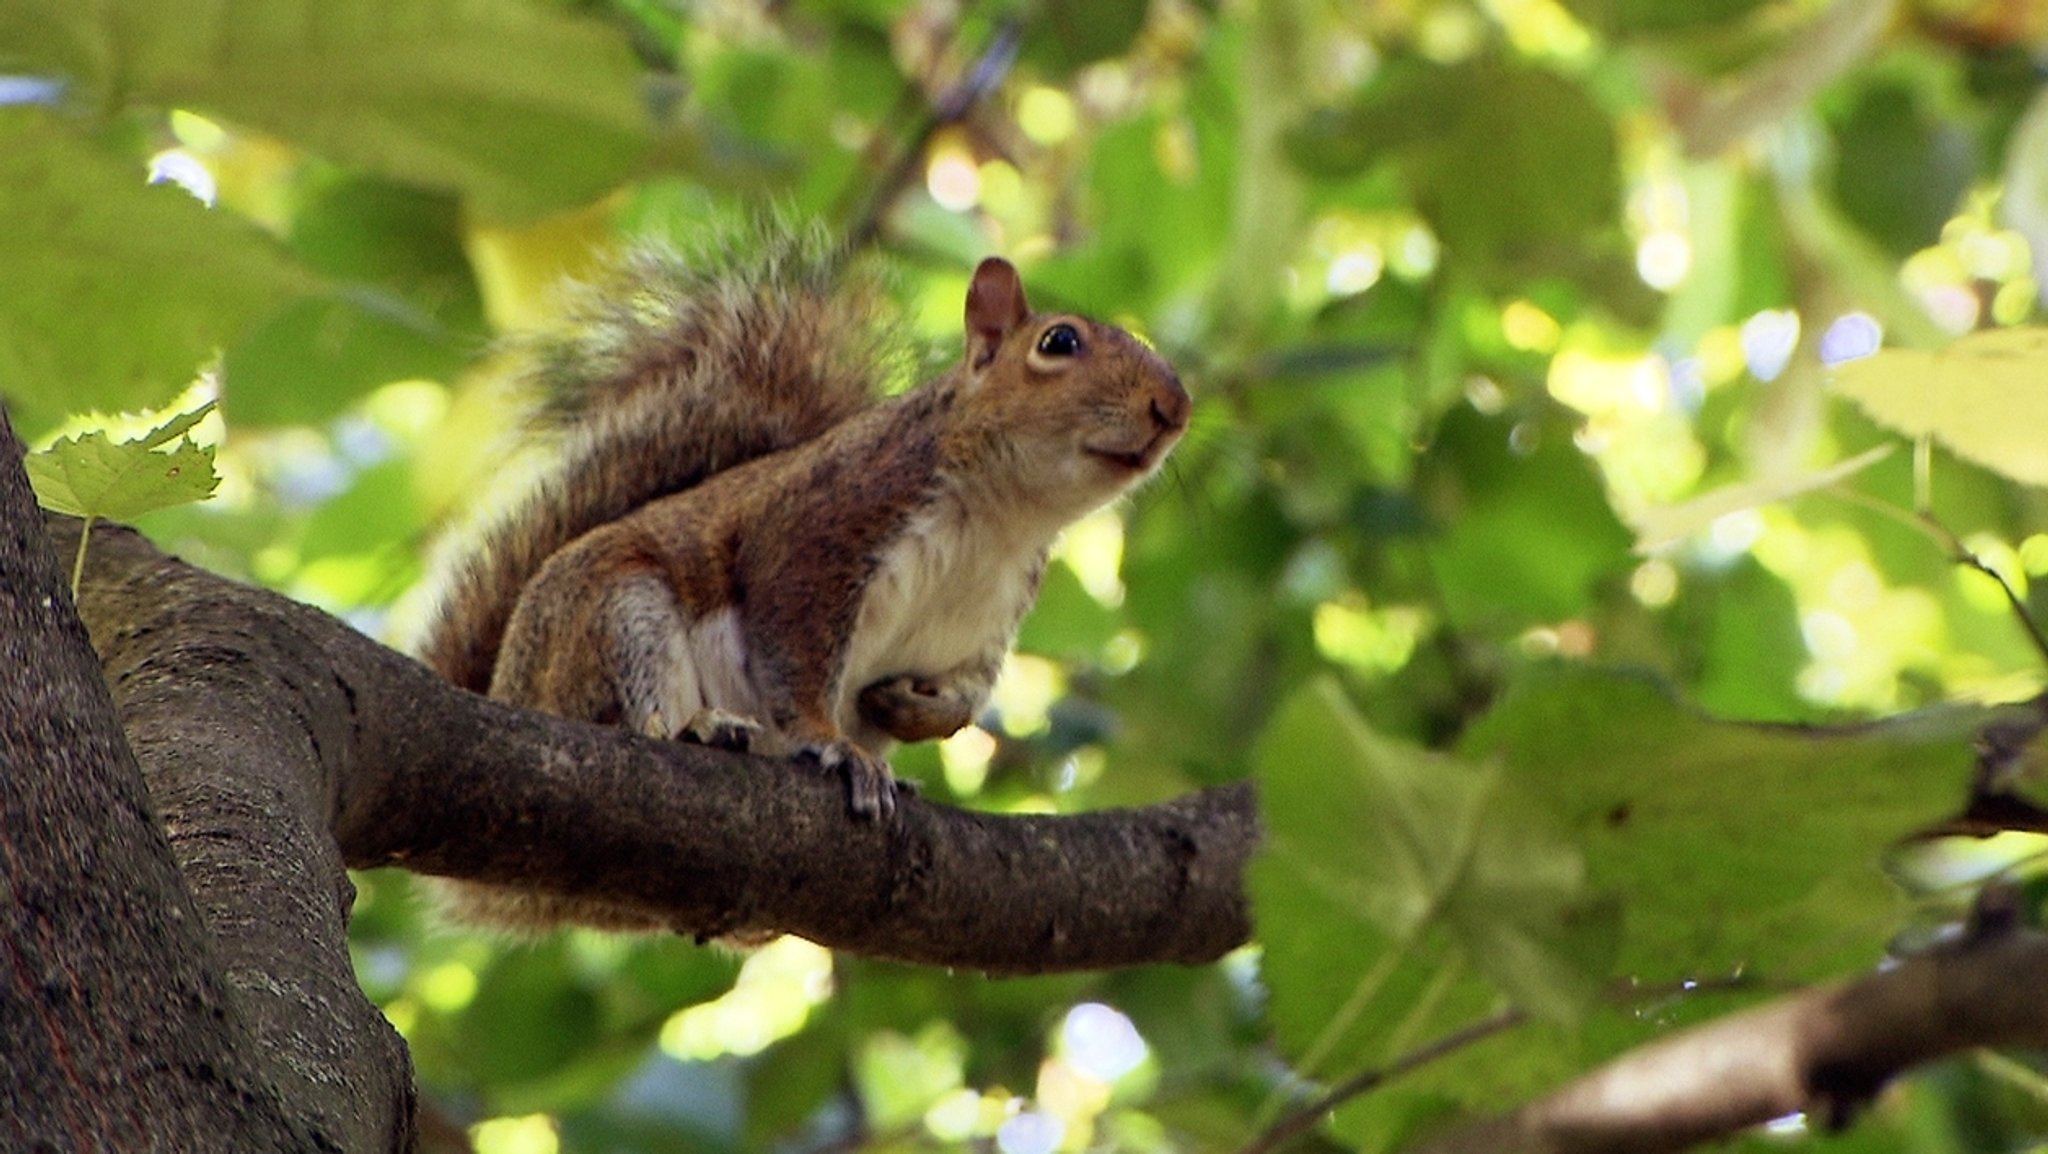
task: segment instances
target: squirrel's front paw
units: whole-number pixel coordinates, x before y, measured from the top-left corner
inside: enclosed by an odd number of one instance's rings
[[[826,770],[842,773],[847,781],[849,809],[856,817],[871,820],[885,820],[894,815],[897,790],[906,787],[894,779],[892,771],[885,761],[844,740],[804,744],[796,749],[796,756],[814,761]]]
[[[930,679],[905,674],[878,681],[861,690],[858,701],[859,712],[864,720],[899,741],[914,742],[950,736],[973,721],[973,706],[959,692]]]

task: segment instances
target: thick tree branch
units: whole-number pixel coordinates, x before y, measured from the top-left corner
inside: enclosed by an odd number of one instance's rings
[[[410,1135],[410,1084],[402,1047],[354,987],[344,950],[337,957],[347,987],[335,1001],[287,1005],[320,984],[300,980],[323,959],[296,958],[275,974],[249,970],[248,928],[276,887],[258,878],[243,906],[224,916],[221,879],[179,803],[148,787],[172,780],[161,746],[132,751],[121,729],[139,718],[135,703],[121,719],[67,593],[20,463],[20,446],[0,414],[0,1040],[0,1149],[130,1149],[363,1150],[392,1148]],[[344,915],[332,885],[291,900],[320,903],[319,920],[339,931]],[[230,773],[210,789],[226,805],[241,800]],[[258,854],[238,868],[258,872],[273,861]],[[326,1030],[335,1018],[349,1019],[344,1030]],[[367,1019],[383,1033],[356,1030]]]
[[[1644,1154],[1681,1150],[1797,1111],[1811,1112],[1822,1126],[1845,1118],[1890,1079],[1917,1064],[1970,1048],[2048,1044],[2048,938],[2048,934],[2009,928],[1986,932],[1856,981],[1822,986],[1704,1024],[1630,1051],[1607,1065],[1507,1115],[1459,1128],[1417,1148],[1420,1154]]]
[[[865,955],[1006,974],[1212,959],[1246,940],[1251,928],[1240,874],[1259,837],[1250,788],[1224,788],[1148,808],[1070,816],[993,816],[907,799],[890,823],[860,823],[846,816],[842,783],[794,763],[729,754],[518,711],[451,688],[417,663],[370,641],[323,613],[167,559],[131,531],[96,527],[81,603],[136,744],[186,747],[193,768],[230,747],[249,765],[266,765],[280,795],[324,791],[333,842],[350,867],[402,864],[421,872],[609,898],[656,911],[678,931],[705,936],[745,929],[778,930]],[[342,906],[338,863],[307,857],[299,900]],[[185,705],[142,712],[135,696],[143,685],[165,695],[182,685]],[[60,549],[76,539],[76,521],[54,519]],[[196,772],[179,788],[206,789]]]

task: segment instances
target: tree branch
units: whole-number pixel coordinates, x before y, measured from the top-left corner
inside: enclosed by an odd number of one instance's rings
[[[341,937],[346,906],[337,900],[338,863],[324,885],[299,890],[288,829],[221,849],[207,839],[270,803],[250,796],[239,764],[215,745],[183,752],[162,741],[126,743],[122,726],[147,734],[159,696],[132,682],[122,696],[120,717],[70,599],[20,463],[20,444],[0,414],[0,1034],[8,1057],[0,1069],[0,1146],[9,1149],[383,1150],[409,1141],[412,1089],[403,1047],[355,985]],[[302,915],[276,931],[294,934],[291,954],[267,970],[251,944],[273,932],[261,921],[286,904]],[[220,753],[208,783],[180,770]],[[196,792],[225,812],[210,823],[189,803]],[[305,949],[307,941],[336,943],[331,955]],[[219,718],[202,708],[196,726]]]
[[[96,527],[81,603],[137,744],[184,746],[195,772],[179,780],[204,789],[199,767],[231,745],[247,764],[268,766],[280,792],[321,791],[338,856],[353,868],[400,864],[420,872],[610,899],[654,911],[677,931],[706,937],[746,929],[791,932],[832,947],[881,958],[1002,973],[1033,973],[1167,961],[1199,964],[1246,941],[1251,927],[1240,875],[1259,837],[1250,787],[1219,788],[1152,807],[1069,816],[987,815],[906,798],[886,824],[851,820],[838,779],[793,763],[661,741],[517,710],[450,687],[419,664],[372,642],[321,612],[168,559],[130,530]],[[300,901],[342,904],[338,872],[299,879]],[[133,698],[144,684],[184,704],[140,714]],[[77,521],[52,519],[60,542],[75,540]]]
[[[1893,1077],[1918,1064],[1969,1048],[2048,1044],[2048,1001],[2038,994],[2048,983],[2048,933],[2000,927],[1853,982],[1822,986],[1713,1021],[1630,1051],[1609,1064],[1514,1112],[1454,1130],[1416,1148],[1419,1154],[1644,1154],[1681,1150],[1795,1112],[1807,1111],[1825,1125],[1837,1125]]]

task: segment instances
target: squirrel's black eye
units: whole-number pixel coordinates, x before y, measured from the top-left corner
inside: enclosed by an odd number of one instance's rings
[[[1072,324],[1060,323],[1048,327],[1040,336],[1035,349],[1039,354],[1050,357],[1072,357],[1080,352],[1082,341],[1078,330]]]

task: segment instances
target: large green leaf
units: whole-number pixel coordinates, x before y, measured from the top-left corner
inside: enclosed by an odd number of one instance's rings
[[[1563,0],[1563,6],[1580,19],[1615,36],[1668,32],[1726,23],[1743,16],[1763,4],[1765,0]]]
[[[307,264],[333,279],[335,291],[297,302],[226,352],[223,395],[238,426],[322,422],[336,415],[365,392],[390,381],[409,378],[448,379],[458,374],[489,341],[481,301],[462,241],[460,210],[454,197],[355,176],[318,182],[294,215],[288,244]]]
[[[1603,581],[1617,580],[1633,563],[1631,536],[1610,507],[1595,466],[1572,444],[1571,431],[1561,419],[1510,422],[1481,416],[1463,405],[1447,417],[1422,469],[1428,506],[1440,529],[1428,550],[1429,564],[1455,623],[1465,629],[1518,630],[1532,624],[1558,621],[1590,611]]]
[[[1614,127],[1606,113],[1578,83],[1552,72],[1483,58],[1447,67],[1400,61],[1351,105],[1311,114],[1288,137],[1293,158],[1312,172],[1333,176],[1354,172],[1384,157],[1399,163],[1414,201],[1454,259],[1489,279],[1505,271],[1586,272],[1603,253],[1592,245],[1613,246],[1618,230],[1620,183]]]
[[[1390,1149],[1447,1114],[1490,1109],[1540,1090],[1646,1039],[1753,1001],[1772,983],[1820,977],[1875,962],[1899,922],[1900,904],[1877,861],[1891,842],[1957,808],[1968,781],[1972,735],[1984,711],[1951,710],[1877,726],[1831,731],[1730,724],[1687,712],[1649,681],[1565,666],[1535,669],[1468,735],[1461,752],[1496,763],[1504,789],[1543,802],[1503,809],[1507,843],[1538,847],[1500,860],[1526,862],[1528,901],[1496,909],[1495,934],[1524,936],[1536,948],[1556,938],[1522,922],[1539,911],[1589,908],[1555,904],[1567,890],[1540,888],[1546,862],[1583,865],[1569,892],[1615,895],[1620,903],[1619,982],[1573,1025],[1530,1022],[1438,1062],[1340,1111],[1336,1130],[1364,1150]],[[1458,807],[1437,805],[1436,824],[1402,830],[1396,815],[1417,812],[1400,798],[1380,798],[1368,814],[1361,790],[1330,774],[1304,773],[1318,747],[1304,743],[1287,766],[1262,764],[1262,799],[1278,845],[1291,836],[1294,808],[1314,803],[1312,819],[1331,834],[1348,827],[1354,845],[1319,838],[1309,864],[1291,878],[1261,863],[1252,876],[1273,991],[1272,1016],[1283,1046],[1320,1041],[1330,1066],[1306,1071],[1328,1077],[1354,1073],[1482,1019],[1499,1004],[1479,995],[1454,959],[1386,964],[1379,997],[1357,1008],[1360,949],[1383,949],[1387,936],[1365,932],[1347,911],[1401,893],[1382,879],[1429,876],[1423,868],[1388,875],[1359,871],[1358,860],[1411,858],[1418,842],[1455,843]],[[1410,753],[1411,797],[1454,795],[1476,761]],[[1296,702],[1274,725],[1277,732],[1340,728]],[[1325,735],[1320,756],[1340,764],[1353,759]],[[1351,1046],[1327,1040],[1334,1021],[1360,1035]],[[1341,870],[1351,892],[1328,880]],[[1420,1019],[1433,996],[1434,1019]]]
[[[1062,73],[1128,51],[1144,24],[1150,7],[1149,0],[1111,0],[1089,3],[1082,0],[1041,0],[1035,18],[1027,22],[1022,51],[1024,58],[1049,72]]]
[[[563,939],[558,937],[528,950],[502,954],[481,974],[476,995],[455,1020],[453,1039],[468,1072],[482,1083],[516,1087],[562,1072],[600,1041],[599,1000],[572,967]]]
[[[263,314],[316,284],[269,240],[234,217],[211,211],[178,186],[145,184],[143,166],[79,137],[46,112],[0,110],[0,245],[0,338],[0,396],[43,416],[92,409],[116,411],[159,407],[188,385],[206,360]]]
[[[1939,239],[1943,224],[1955,213],[1975,174],[1975,142],[1952,115],[1944,114],[1930,93],[1898,80],[1890,79],[1862,88],[1834,122],[1837,154],[1831,188],[1846,217],[1895,257],[1903,258]],[[1888,173],[1883,181],[1871,180],[1870,173]]]
[[[1625,975],[1649,982],[1741,972],[1774,979],[1811,979],[1877,960],[1897,924],[1899,897],[1878,866],[1881,853],[1894,842],[1961,809],[1972,777],[1972,739],[1989,712],[1961,706],[1868,726],[1818,729],[1724,723],[1686,710],[1652,682],[1561,665],[1532,672],[1468,735],[1461,748],[1469,755],[1501,757],[1512,782],[1544,798],[1585,847],[1589,884],[1623,894],[1627,927],[1620,963]]]
[[[1267,729],[1256,756],[1269,841],[1251,873],[1277,1038],[1308,1075],[1330,1075],[1400,1052],[1477,1016],[1505,997],[1547,1017],[1569,1021],[1599,989],[1613,942],[1612,908],[1587,889],[1583,861],[1532,801],[1492,767],[1404,745],[1373,733],[1332,683],[1319,681],[1290,700]]]
[[[63,0],[19,0],[0,11],[0,58],[11,68],[62,75],[102,108],[134,102],[197,110],[302,143],[327,158],[412,183],[463,192],[498,214],[529,214],[586,201],[617,183],[635,165],[650,136],[637,66],[624,40],[602,25],[529,0],[273,0],[260,3],[118,0],[85,5]]]
[[[1941,351],[1895,348],[1847,363],[1837,370],[1837,391],[1857,402],[1872,419],[1906,436],[1931,436],[1959,455],[2031,485],[2048,485],[2048,447],[2035,432],[2048,417],[2048,388],[2043,388],[2044,368],[2048,368],[2048,326],[1985,329],[1966,335]]]

